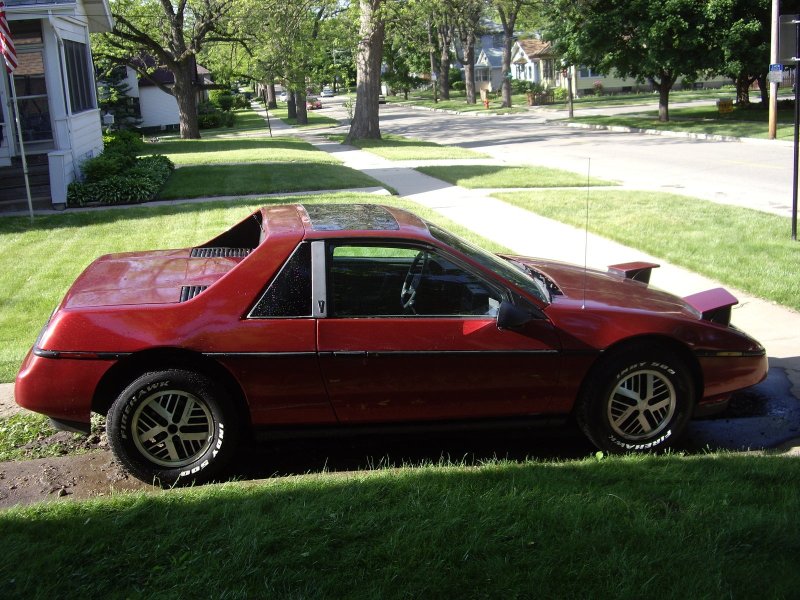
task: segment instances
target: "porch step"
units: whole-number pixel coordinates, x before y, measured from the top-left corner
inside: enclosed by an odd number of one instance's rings
[[[11,166],[0,168],[0,212],[23,211],[28,209],[27,196],[23,171],[20,159],[14,159]],[[52,209],[47,155],[34,155],[27,157],[30,189],[34,209]]]

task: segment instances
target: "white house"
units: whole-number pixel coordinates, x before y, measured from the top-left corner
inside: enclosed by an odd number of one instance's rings
[[[138,105],[138,115],[141,120],[137,123],[138,127],[145,131],[153,131],[179,128],[180,119],[178,105],[175,97],[166,91],[162,87],[170,89],[174,86],[174,76],[169,70],[156,66],[154,59],[148,57],[146,61],[149,75],[145,77],[139,76],[132,67],[126,66],[126,76],[124,83],[127,87],[126,95],[135,99],[135,105]],[[197,87],[197,102],[208,100],[208,93],[202,86],[211,84],[210,72],[200,65],[195,64],[193,76],[193,82]]]
[[[103,146],[100,114],[98,110],[89,36],[90,32],[109,32],[114,25],[107,0],[5,0],[7,17],[19,64],[13,74],[21,125],[24,151],[30,165],[32,185],[37,208],[64,207],[66,200],[67,185],[78,176],[80,162],[102,152]],[[13,210],[27,206],[25,189],[20,177],[21,151],[13,109],[10,78],[3,68],[0,81],[0,210]]]

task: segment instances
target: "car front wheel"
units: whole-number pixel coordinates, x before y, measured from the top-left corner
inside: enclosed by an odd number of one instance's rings
[[[145,373],[132,382],[117,398],[109,410],[107,421],[108,439],[115,456],[130,473],[144,481],[164,486],[184,485],[209,481],[220,472],[235,451],[237,428],[236,418],[228,395],[222,388],[206,377],[195,372],[175,369]]]
[[[683,434],[690,419],[694,402],[694,388],[689,368],[677,357],[664,351],[647,349],[632,349],[612,358],[595,370],[586,383],[576,411],[577,420],[584,432],[598,448],[612,452],[640,452],[665,448]]]

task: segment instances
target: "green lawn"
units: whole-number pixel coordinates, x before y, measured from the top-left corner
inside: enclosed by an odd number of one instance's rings
[[[593,116],[575,117],[571,122],[611,126],[618,126],[665,131],[680,131],[736,137],[753,138],[768,138],[768,118],[767,111],[757,106],[746,109],[735,108],[733,113],[720,115],[716,106],[698,107],[677,108],[670,110],[670,121],[663,123],[658,121],[658,111],[648,111],[642,114],[609,116]],[[783,109],[778,112],[777,139],[793,139],[793,111]]]
[[[436,213],[408,201],[386,196],[377,197],[363,194],[330,194],[298,197],[282,197],[265,200],[185,204],[170,206],[141,206],[118,210],[97,210],[86,212],[71,212],[37,217],[32,226],[27,217],[6,217],[0,220],[0,316],[0,382],[12,382],[27,349],[32,345],[51,312],[78,274],[97,256],[108,253],[163,248],[187,247],[207,241],[243,218],[252,210],[264,204],[337,202],[344,203],[360,202],[389,204],[406,208],[494,251],[509,251],[501,245],[479,237],[463,228],[456,226]]]
[[[166,139],[154,144],[148,144],[147,151],[141,154],[164,154],[177,165],[223,164],[267,162],[339,163],[338,159],[300,139],[282,136],[273,138],[266,137],[248,138],[223,138],[219,137],[196,140]]]
[[[485,108],[479,94],[476,94],[476,104],[466,104],[466,92],[451,91],[449,100],[439,99],[437,103],[433,101],[432,91],[415,91],[409,94],[408,101],[402,96],[393,96],[387,97],[388,101],[394,104],[409,104],[417,106],[462,112],[481,112],[493,114],[504,114],[523,113],[527,111],[527,97],[523,94],[512,95],[512,108],[502,108],[502,99],[499,93],[490,93],[489,98],[489,109]]]
[[[207,137],[220,135],[224,136],[235,135],[241,132],[250,134],[256,131],[263,131],[265,135],[268,135],[268,128],[265,119],[251,109],[239,109],[234,111],[235,117],[235,121],[233,127],[223,127],[211,129],[202,129],[200,133],[203,138]]]
[[[220,196],[261,194],[306,191],[349,189],[369,187],[384,187],[379,181],[361,172],[339,164],[301,163],[284,163],[237,165],[186,166],[175,170],[159,193],[159,199],[175,199]]]
[[[709,454],[692,457],[658,456],[565,461],[491,462],[479,466],[431,465],[345,474],[321,474],[148,493],[125,494],[83,502],[62,501],[0,511],[0,524],[5,550],[0,557],[0,581],[4,598],[348,598],[503,599],[520,598],[793,598],[800,586],[797,556],[800,551],[800,462],[795,458]]]
[[[418,167],[416,170],[431,176],[465,188],[520,188],[575,187],[586,186],[586,178],[572,172],[553,168],[526,166],[514,167],[483,165],[455,165],[453,166],[436,166]],[[592,178],[589,185],[596,186],[616,185],[612,182]]]
[[[278,118],[290,126],[305,129],[325,128],[336,127],[340,125],[339,120],[329,117],[324,114],[324,108],[320,110],[307,111],[308,123],[303,125],[297,125],[297,118],[288,118],[288,109],[285,104],[280,104],[277,109],[270,109],[270,118]],[[322,100],[324,106],[326,100]]]
[[[617,241],[760,297],[800,310],[800,280],[797,276],[800,254],[800,245],[790,240],[790,219],[749,209],[735,207],[666,193],[613,190],[594,190],[590,197],[590,231]],[[498,198],[547,217],[579,227],[585,224],[586,192],[535,191],[496,194]]]
[[[455,146],[447,146],[413,138],[390,134],[383,134],[380,140],[359,139],[353,143],[356,147],[390,160],[432,160],[455,159],[488,158],[486,154]],[[329,139],[341,142],[345,139],[345,135],[328,135]]]

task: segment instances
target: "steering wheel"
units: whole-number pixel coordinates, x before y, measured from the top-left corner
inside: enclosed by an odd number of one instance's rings
[[[400,301],[404,311],[409,311],[415,314],[414,304],[417,291],[422,278],[429,261],[429,254],[425,251],[420,251],[413,260],[406,275],[400,294]]]

